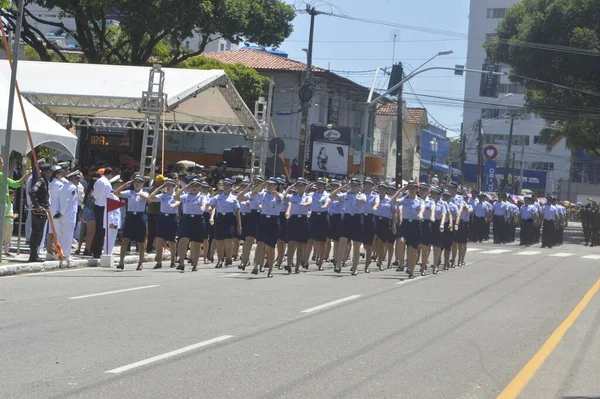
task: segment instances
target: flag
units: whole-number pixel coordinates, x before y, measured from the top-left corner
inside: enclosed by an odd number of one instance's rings
[[[123,202],[109,198],[108,196],[107,198],[107,212],[110,212],[116,209],[118,209],[125,206],[126,204]]]

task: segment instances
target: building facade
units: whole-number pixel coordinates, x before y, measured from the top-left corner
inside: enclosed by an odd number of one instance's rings
[[[468,164],[477,164],[478,153],[477,149],[478,123],[480,119],[484,134],[483,147],[490,145],[497,148],[498,155],[495,161],[499,167],[503,167],[507,156],[512,169],[514,155],[515,169],[520,169],[522,164],[526,170],[546,171],[547,178],[545,190],[548,193],[557,193],[560,180],[568,180],[571,153],[566,147],[564,140],[555,146],[552,151],[548,152],[545,145],[539,143],[540,131],[545,127],[545,121],[534,114],[522,111],[525,101],[522,87],[509,81],[508,75],[495,80],[476,73],[466,73],[465,102],[463,117],[463,127],[466,138],[466,159]],[[490,65],[483,45],[488,40],[492,39],[496,33],[496,28],[505,16],[508,8],[520,1],[517,0],[471,0],[469,22],[467,64],[468,69],[494,68],[498,71],[509,71],[509,65]],[[514,117],[513,136],[511,154],[507,154],[507,148],[511,117]]]

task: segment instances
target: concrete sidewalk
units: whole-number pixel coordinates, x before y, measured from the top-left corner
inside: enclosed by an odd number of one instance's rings
[[[0,267],[0,277],[24,273],[33,273],[65,268],[99,267],[100,263],[99,259],[94,259],[88,256],[74,255],[76,244],[74,244],[69,267],[65,262],[61,268],[60,262],[56,260],[33,263],[29,263],[29,247],[25,244],[25,240],[21,239],[19,251],[18,248],[18,240],[16,236],[11,241],[10,256],[3,255]],[[135,249],[135,245],[131,246],[132,251],[130,255],[125,256],[124,264],[137,264],[139,257]],[[113,267],[118,263],[121,248],[118,241],[114,248],[113,252],[115,260]],[[146,254],[144,262],[152,262],[155,258],[155,254]],[[170,255],[169,251],[165,251],[163,256],[164,260],[170,260]],[[43,259],[45,255],[40,255]]]

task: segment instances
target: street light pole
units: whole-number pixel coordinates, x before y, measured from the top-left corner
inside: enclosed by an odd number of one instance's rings
[[[515,118],[514,114],[512,115],[511,116],[510,123],[510,127],[508,140],[507,147],[507,151],[505,159],[504,172],[504,177],[502,186],[502,190],[504,190],[507,184],[508,178],[508,171],[510,164],[510,156],[512,149],[512,144],[514,125],[514,118]]]

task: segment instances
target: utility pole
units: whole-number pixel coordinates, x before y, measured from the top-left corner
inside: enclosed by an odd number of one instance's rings
[[[516,155],[514,151],[512,154],[512,190],[513,194],[515,194],[516,188],[516,180],[515,173]]]
[[[569,176],[567,192],[567,196],[566,200],[571,201],[571,183],[573,176],[574,160],[574,156],[572,151],[571,154],[569,166]]]
[[[397,92],[397,115],[396,138],[396,184],[401,186],[403,178],[403,85],[400,85]],[[403,78],[403,66],[401,62],[399,62],[396,67],[397,72],[399,75],[399,83]],[[390,79],[390,84],[392,84],[392,79]],[[392,74],[394,75],[394,70]]]
[[[462,173],[461,178],[461,187],[465,188],[464,187],[464,178],[465,180],[464,173],[465,162],[466,152],[466,142],[464,130],[463,123],[461,123],[461,136],[460,134],[461,140],[461,148],[460,165],[460,169]]]
[[[304,82],[299,92],[299,96],[302,104],[301,123],[299,139],[298,164],[300,170],[299,177],[305,177],[305,163],[308,158],[308,151],[310,151],[310,133],[308,123],[308,117],[310,102],[314,93],[311,86],[312,82],[312,64],[313,46],[314,30],[315,16],[320,13],[313,7],[307,6],[307,12],[311,17],[310,23],[309,40],[307,55],[307,67]]]
[[[482,121],[481,117],[476,123],[478,140],[477,147],[478,154],[477,185],[479,191],[483,191],[484,185],[484,176],[483,153],[483,138]]]
[[[519,195],[521,192],[523,188],[524,167],[524,161],[525,147],[525,143],[526,142],[522,141],[521,158],[520,178],[519,181],[519,191],[515,193],[515,194]]]
[[[508,171],[510,164],[510,156],[512,149],[512,143],[514,126],[514,122],[515,114],[511,115],[510,123],[510,127],[507,146],[507,150],[505,159],[504,172],[504,178],[502,186],[503,191],[506,186],[508,178]]]

